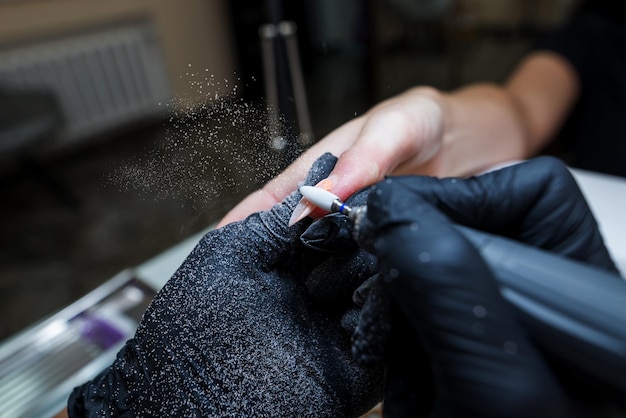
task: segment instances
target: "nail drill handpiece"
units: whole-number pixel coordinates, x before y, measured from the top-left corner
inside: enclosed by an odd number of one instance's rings
[[[537,343],[563,360],[573,368],[585,371],[626,396],[626,310],[623,306],[626,296],[626,284],[620,276],[581,262],[573,260],[508,239],[457,225],[458,230],[474,245],[490,268],[498,284],[503,298],[510,303]],[[355,236],[358,241],[360,225],[366,223],[366,206],[352,208],[343,203],[336,195],[323,189],[309,186],[301,186],[300,191],[311,204],[330,212],[338,212],[347,215],[355,227]]]

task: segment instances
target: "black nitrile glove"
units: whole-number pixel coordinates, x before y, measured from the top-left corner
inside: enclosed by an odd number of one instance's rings
[[[494,234],[503,236],[614,272],[618,272],[609,255],[590,209],[572,175],[560,161],[551,157],[540,157],[532,160],[489,173],[466,179],[438,179],[430,177],[408,176],[395,178],[406,190],[406,194],[415,193],[438,209],[456,223]]]
[[[118,354],[117,361],[93,380],[74,390],[69,401],[70,416],[277,416],[310,416],[321,417],[358,416],[380,401],[382,390],[381,372],[360,368],[350,357],[350,339],[341,325],[341,314],[313,302],[305,290],[305,281],[316,264],[332,256],[306,247],[298,240],[307,222],[288,227],[288,220],[301,195],[297,191],[271,210],[252,215],[245,220],[208,233],[156,297],[146,312],[135,335]],[[328,175],[336,160],[328,154],[317,161],[307,180],[307,184],[314,184]]]
[[[312,223],[303,233],[300,239],[305,246],[321,253],[332,254],[334,257],[328,257],[317,265],[306,279],[306,285],[307,291],[312,298],[326,305],[345,307],[347,300],[352,307],[352,293],[369,278],[377,273],[376,261],[372,255],[360,249],[353,236],[351,223],[346,216],[336,213],[332,213]],[[366,205],[369,188],[364,191],[357,193],[348,199],[346,203],[353,206]]]
[[[467,417],[574,417],[571,397],[553,368],[520,326],[511,309],[501,296],[491,273],[473,245],[452,225],[451,221],[511,238],[612,271],[616,271],[589,209],[570,173],[560,162],[551,158],[538,159],[469,179],[439,179],[424,177],[390,178],[378,184],[370,193],[366,221],[358,237],[377,257],[385,288],[401,314],[394,314],[393,331],[386,357],[387,371],[385,410],[387,416],[429,416],[431,402],[428,397],[437,396],[433,404],[436,415]],[[361,344],[374,337],[365,328],[358,336]],[[420,338],[417,348],[411,330]],[[399,332],[406,337],[404,345],[398,337]],[[428,391],[429,381],[435,391]]]
[[[434,391],[428,372],[429,367],[424,357],[418,354],[421,349],[417,336],[402,316],[391,314],[395,309],[390,304],[388,292],[381,286],[377,263],[374,256],[358,247],[353,235],[353,225],[345,215],[334,213],[313,222],[301,236],[302,242],[309,247],[336,255],[317,266],[306,279],[306,289],[312,299],[327,306],[334,306],[345,313],[342,322],[345,329],[353,335],[352,353],[355,360],[364,367],[376,369],[384,367],[386,356],[390,362],[401,361],[403,367],[387,369],[385,393],[385,412],[400,408],[404,416],[419,416],[420,411],[430,411]],[[366,205],[371,188],[366,188],[347,199],[346,204],[353,207]],[[346,301],[352,301],[347,306]]]
[[[301,240],[307,247],[334,255],[319,263],[306,279],[306,290],[312,299],[325,306],[333,306],[344,315],[342,323],[347,332],[354,335],[352,351],[356,361],[365,367],[376,368],[383,368],[383,357],[391,329],[389,308],[386,302],[387,297],[378,284],[379,280],[378,267],[374,256],[360,248],[354,239],[351,221],[343,214],[333,213],[313,222],[301,236]],[[352,195],[345,203],[353,207],[365,205],[369,194],[369,188]],[[358,338],[361,330],[368,336],[364,339]]]

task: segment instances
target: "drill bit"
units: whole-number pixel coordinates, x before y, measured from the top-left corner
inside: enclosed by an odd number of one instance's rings
[[[364,206],[353,208],[343,202],[334,194],[322,188],[310,186],[301,186],[299,189],[305,199],[315,206],[327,211],[335,213],[341,213],[347,216],[355,225],[357,221],[365,212],[366,207]]]

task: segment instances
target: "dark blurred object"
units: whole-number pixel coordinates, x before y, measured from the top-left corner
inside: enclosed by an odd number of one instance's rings
[[[43,165],[36,156],[36,148],[47,141],[52,141],[64,126],[64,122],[61,110],[54,95],[44,90],[18,90],[0,86],[0,156],[2,160],[17,161],[22,169],[47,186],[63,204],[73,207],[78,206],[78,201],[58,179],[48,170]]]
[[[259,41],[259,29],[261,25],[271,22],[268,9],[266,3],[253,0],[232,0],[228,1],[235,39],[235,43],[243,82],[243,95],[247,100],[256,100],[262,98],[264,94],[263,80],[263,67],[261,53],[261,45]],[[312,63],[311,44],[309,37],[309,23],[307,13],[310,1],[301,2],[284,2],[281,9],[282,13],[281,19],[295,22],[298,27],[298,47],[301,52],[302,65],[305,76]]]
[[[0,153],[16,153],[31,148],[45,139],[49,139],[57,133],[63,124],[63,119],[55,98],[52,94],[45,91],[27,90],[18,90],[0,86]]]
[[[264,69],[265,91],[268,108],[269,123],[273,134],[271,141],[271,147],[282,152],[285,165],[291,163],[300,153],[307,146],[313,142],[313,137],[297,39],[297,26],[295,22],[284,20],[282,1],[278,0],[266,0],[266,5],[269,17],[269,22],[262,25],[259,29],[261,40]]]
[[[622,2],[600,1],[587,1],[582,4],[580,9],[567,24],[555,30],[539,41],[536,46],[536,50],[549,50],[561,56],[571,65],[577,76],[580,90],[577,101],[554,140],[544,152],[555,155],[567,162],[569,166],[585,170],[626,177],[626,124],[624,117],[626,110],[626,54],[623,49],[626,42],[626,6]]]
[[[283,2],[279,0],[267,0],[263,2],[251,2],[247,0],[229,1],[244,85],[244,94],[246,98],[263,99],[268,108],[268,123],[270,130],[270,147],[281,153],[284,165],[287,165],[297,157],[302,150],[312,143],[313,135],[305,90],[304,73],[309,65],[307,61],[311,44],[308,40],[306,9],[307,3]]]
[[[450,8],[454,6],[455,0],[423,0],[419,1],[411,0],[386,0],[393,7],[397,9],[398,13],[409,19],[416,21],[422,20],[439,20],[447,13]]]

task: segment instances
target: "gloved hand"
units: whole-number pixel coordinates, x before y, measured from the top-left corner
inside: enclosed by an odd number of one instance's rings
[[[359,416],[381,400],[382,394],[382,378],[380,370],[366,370],[355,364],[350,355],[350,338],[341,325],[342,312],[315,304],[305,291],[305,280],[316,266],[333,256],[306,247],[298,240],[307,223],[287,227],[287,222],[301,195],[297,191],[270,210],[254,214],[242,221],[208,232],[149,306],[135,335],[118,354],[116,361],[93,380],[74,390],[69,401],[70,416],[325,416]],[[307,184],[315,184],[329,173],[336,159],[328,154],[319,159],[308,176]]]
[[[383,279],[383,289],[399,312],[394,313],[393,332],[388,342],[385,410],[386,416],[429,416],[433,409],[442,416],[483,417],[564,417],[575,416],[570,397],[551,366],[523,330],[500,294],[489,269],[475,249],[456,229],[450,221],[505,236],[613,271],[615,267],[605,247],[592,215],[573,178],[562,164],[551,158],[538,159],[469,179],[439,179],[424,177],[391,178],[378,184],[370,194],[365,228],[360,229],[359,239],[377,256]],[[364,344],[375,335],[361,326],[356,335],[357,343]],[[405,342],[399,343],[398,334],[404,334]]]

